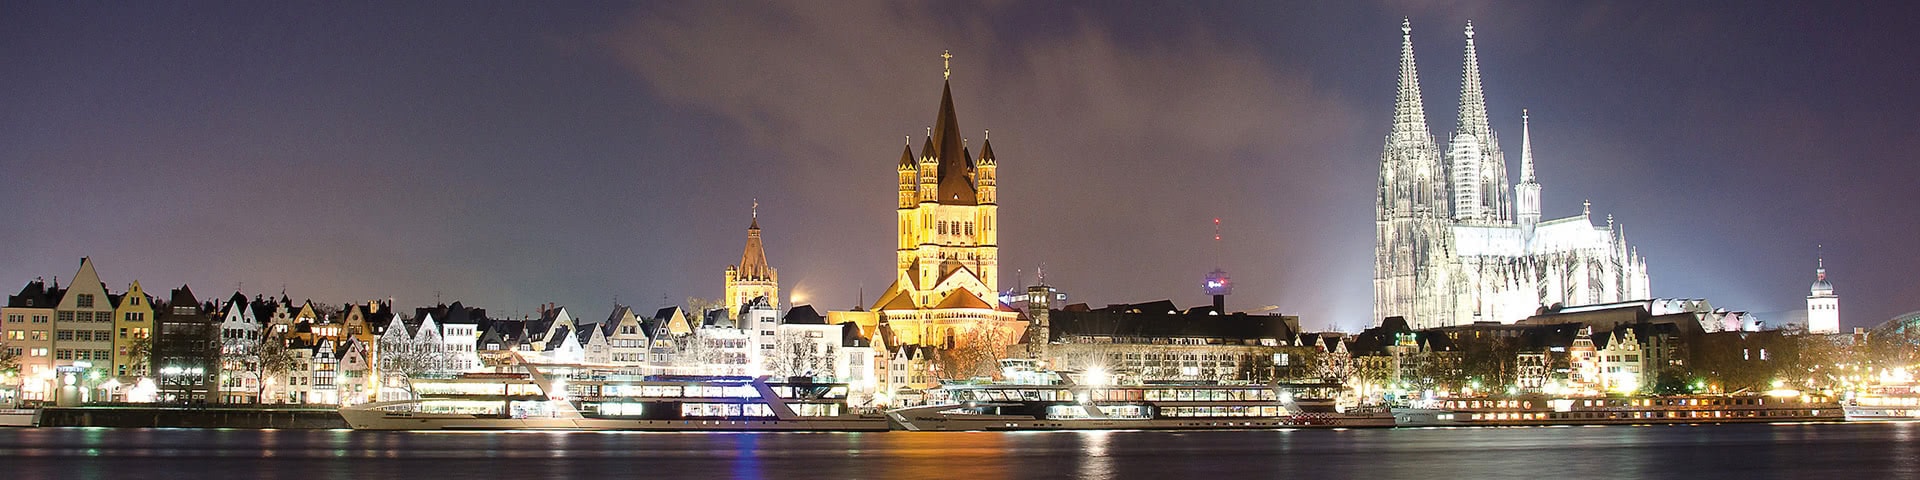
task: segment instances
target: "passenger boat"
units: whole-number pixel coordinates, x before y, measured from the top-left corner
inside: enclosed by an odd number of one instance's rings
[[[888,410],[887,415],[904,430],[919,431],[1132,429],[1253,429],[1278,428],[1394,427],[1393,417],[1383,409],[1340,408],[1328,392],[1339,392],[1339,385],[1245,385],[1185,384],[1113,385],[1076,383],[1065,377],[1039,382],[1029,377],[1008,382],[954,382],[926,391],[929,404]],[[1017,369],[1024,360],[1006,360],[1002,364]]]
[[[1397,425],[1407,427],[1450,426],[1507,426],[1730,423],[1826,421],[1837,421],[1845,418],[1839,404],[1831,401],[1814,401],[1795,395],[1730,394],[1588,398],[1556,398],[1539,395],[1504,397],[1459,397],[1422,402],[1392,409]]]
[[[1879,388],[1853,398],[1843,404],[1846,420],[1854,421],[1920,420],[1920,394],[1910,384],[1896,387]]]
[[[856,412],[846,404],[846,385],[805,381],[772,382],[766,377],[678,376],[627,376],[615,374],[595,374],[542,376],[537,369],[529,373],[490,373],[468,374],[442,379],[413,379],[413,399],[367,403],[340,409],[341,416],[356,430],[641,430],[664,431],[883,431],[889,429],[885,416]]]

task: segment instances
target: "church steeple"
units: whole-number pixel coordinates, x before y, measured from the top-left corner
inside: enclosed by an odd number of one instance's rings
[[[1461,88],[1455,132],[1459,134],[1470,134],[1483,143],[1490,138],[1491,132],[1474,39],[1475,33],[1470,20],[1465,27],[1466,39]]]
[[[968,157],[952,100],[950,81],[943,82],[943,91],[935,125],[932,131],[932,148],[937,164],[937,203],[953,205],[972,205],[977,203],[972,176],[972,159]]]
[[[1521,156],[1522,166],[1522,177],[1520,182],[1513,187],[1517,222],[1531,235],[1531,228],[1538,223],[1541,217],[1541,188],[1536,177],[1530,138],[1530,117],[1528,111],[1523,108],[1523,139]]]
[[[761,230],[757,223],[757,200],[755,200],[746,243],[743,251],[743,255],[738,268],[738,278],[753,280],[771,279],[774,271],[767,263],[761,236]]]
[[[1402,25],[1403,37],[1399,69],[1399,81],[1395,109],[1394,124],[1389,137],[1390,143],[1403,140],[1416,142],[1422,140],[1431,141],[1431,134],[1426,121],[1411,38],[1410,20],[1405,20]]]
[[[1507,199],[1507,170],[1497,138],[1490,126],[1474,40],[1475,32],[1469,21],[1464,30],[1466,40],[1456,127],[1448,151],[1456,217],[1462,221],[1486,224],[1502,224],[1510,221],[1512,208]]]
[[[1403,36],[1393,125],[1386,139],[1382,156],[1380,194],[1377,200],[1381,220],[1391,216],[1433,215],[1445,218],[1449,207],[1446,201],[1447,181],[1438,160],[1437,149],[1426,119],[1411,37],[1410,21],[1403,20],[1402,28]]]
[[[769,305],[775,309],[779,309],[779,301],[777,271],[768,265],[762,242],[761,230],[757,222],[757,209],[758,203],[756,198],[753,204],[747,238],[740,263],[727,268],[725,275],[725,301],[730,315],[738,316],[741,307],[759,297],[766,297]]]

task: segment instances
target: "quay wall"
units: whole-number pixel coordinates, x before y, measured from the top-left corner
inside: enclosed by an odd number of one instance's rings
[[[343,429],[349,427],[336,410],[326,409],[245,408],[149,408],[109,407],[44,408],[40,425],[44,427],[115,427],[136,428],[141,427],[283,429]]]

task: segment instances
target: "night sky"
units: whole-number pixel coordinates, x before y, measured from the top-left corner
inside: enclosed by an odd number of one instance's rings
[[[1048,282],[1093,305],[1163,299],[1202,305],[1201,276],[1219,264],[1237,283],[1230,308],[1276,305],[1311,328],[1357,329],[1371,324],[1372,212],[1379,158],[1392,111],[1401,19],[1410,16],[1430,124],[1441,140],[1453,129],[1466,20],[1473,20],[1492,121],[1518,179],[1521,108],[1530,109],[1546,218],[1574,215],[1588,198],[1597,216],[1613,213],[1650,264],[1655,296],[1701,298],[1775,322],[1797,320],[1821,244],[1842,304],[1842,327],[1873,325],[1920,307],[1920,214],[1920,63],[1920,15],[1901,3],[1811,2],[1480,3],[1476,2],[1015,3],[681,2],[630,5],[517,2],[49,2],[0,3],[0,282],[10,292],[33,277],[71,277],[81,256],[91,256],[114,291],[137,279],[157,295],[186,282],[204,297],[262,293],[336,303],[391,297],[404,307],[458,299],[510,316],[554,301],[589,319],[603,318],[614,301],[645,308],[721,295],[723,268],[738,261],[755,198],[770,260],[797,301],[841,310],[876,298],[892,279],[895,163],[907,135],[918,145],[939,104],[942,49],[951,49],[959,127],[977,144],[989,128],[1000,163],[1003,287],[1031,280],[1043,263]],[[1225,242],[1213,245],[1212,218],[1223,218]]]

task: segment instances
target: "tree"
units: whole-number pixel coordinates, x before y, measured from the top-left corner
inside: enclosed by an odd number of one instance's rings
[[[128,355],[130,359],[132,376],[139,377],[150,375],[152,355],[153,339],[151,335],[135,337],[128,347]]]
[[[817,376],[833,373],[837,342],[829,343],[824,350],[820,347],[821,342],[809,340],[803,332],[782,332],[776,339],[772,353],[768,355],[766,369],[769,374],[779,377],[796,376]]]
[[[284,386],[286,381],[285,377],[292,369],[297,361],[297,357],[294,349],[289,348],[286,340],[281,338],[269,338],[261,342],[256,353],[258,357],[257,366],[257,372],[260,378],[259,391],[255,397],[256,403],[263,402],[266,395],[266,386],[268,382],[276,379]]]
[[[936,350],[937,377],[944,379],[959,379],[995,376],[999,371],[999,361],[1006,356],[1006,349],[1014,339],[1014,334],[1008,326],[985,322],[976,324],[955,336],[953,344],[943,349]]]
[[[18,376],[19,372],[19,355],[4,342],[0,342],[0,374],[11,376]]]

